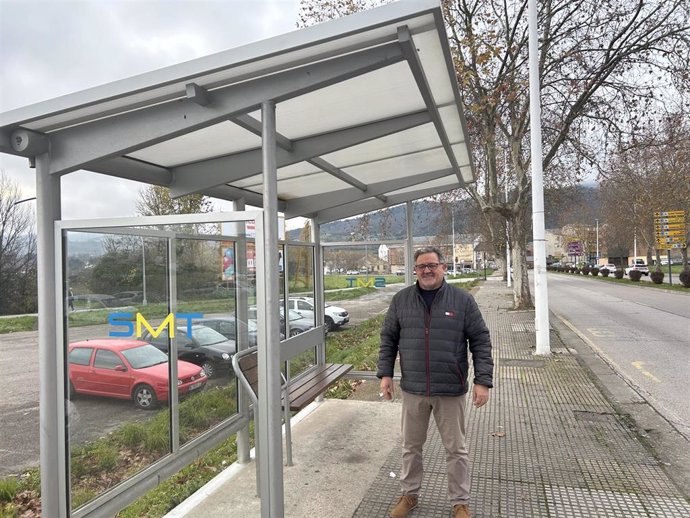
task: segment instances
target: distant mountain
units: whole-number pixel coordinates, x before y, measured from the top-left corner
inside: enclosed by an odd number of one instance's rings
[[[598,186],[594,185],[582,185],[570,188],[548,190],[544,192],[545,215],[545,228],[559,228],[565,225],[574,223],[591,224],[596,219],[603,221],[600,211],[600,194]],[[413,227],[415,236],[429,236],[451,233],[451,221],[440,223],[441,211],[441,203],[429,200],[414,202],[414,220]],[[322,241],[348,241],[353,239],[353,235],[359,235],[361,216],[322,225],[321,230]],[[471,228],[469,214],[477,209],[471,200],[462,200],[454,205],[455,234],[476,233],[476,229]],[[404,239],[406,234],[405,206],[401,205],[391,208],[389,239]],[[383,219],[382,212],[369,214],[369,233],[372,239],[379,239]],[[300,228],[287,232],[291,239],[299,238]]]

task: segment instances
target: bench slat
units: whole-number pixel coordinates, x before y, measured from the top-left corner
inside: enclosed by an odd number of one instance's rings
[[[302,384],[298,388],[298,392],[293,392],[292,387],[290,389],[290,409],[297,411],[301,410],[305,407],[332,384],[340,379],[354,367],[349,364],[329,364],[323,369],[316,372],[311,378],[311,384]]]
[[[354,367],[349,364],[327,364],[294,381],[291,380],[289,389],[290,403],[290,410],[297,411],[301,410],[332,384],[340,379]],[[257,398],[258,398],[258,363],[257,354],[253,353],[243,357],[239,360],[240,369],[249,383]]]

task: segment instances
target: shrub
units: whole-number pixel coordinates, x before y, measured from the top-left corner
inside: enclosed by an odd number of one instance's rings
[[[642,276],[642,272],[639,270],[631,269],[628,274],[630,280],[636,282],[640,281],[640,280]]]
[[[590,269],[588,266],[583,266],[581,270],[582,274],[586,276],[587,275],[589,275]]]
[[[11,502],[18,490],[19,486],[19,482],[16,477],[11,476],[0,480],[0,502]]]
[[[622,279],[624,275],[624,270],[622,269],[617,269],[614,273],[615,278],[618,279]]]
[[[685,288],[690,288],[690,269],[684,269],[680,274],[679,279],[682,284]]]
[[[592,268],[591,268],[590,272],[592,276],[598,276],[600,269],[596,267]]]
[[[600,271],[601,275],[604,277],[608,277],[610,272],[609,269],[605,268],[602,268]]]
[[[650,274],[651,280],[656,284],[662,284],[664,277],[664,273],[661,271],[651,271]]]

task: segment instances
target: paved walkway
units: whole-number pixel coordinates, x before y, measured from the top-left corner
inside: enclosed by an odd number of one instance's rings
[[[511,311],[511,293],[495,277],[483,284],[476,297],[492,333],[495,364],[495,384],[489,406],[469,411],[468,435],[472,473],[472,507],[475,518],[591,518],[667,518],[690,517],[689,487],[677,485],[630,422],[600,390],[591,371],[578,360],[588,347],[574,335],[551,330],[551,357],[534,357],[534,311]],[[399,402],[331,401],[310,407],[293,428],[296,466],[285,468],[285,517],[323,516],[349,518],[384,518],[398,495],[398,476],[400,464]],[[254,463],[241,467],[233,467],[168,516],[208,517],[212,516],[259,517],[260,501],[254,495]],[[448,518],[444,452],[432,422],[425,455],[426,472],[419,507],[409,515],[413,518]]]

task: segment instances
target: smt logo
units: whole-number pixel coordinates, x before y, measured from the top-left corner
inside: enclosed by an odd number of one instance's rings
[[[176,319],[182,319],[186,321],[187,335],[191,337],[192,331],[192,320],[198,318],[203,318],[203,313],[169,313],[163,321],[155,330],[141,313],[136,313],[136,317],[133,313],[125,312],[116,312],[108,315],[108,322],[111,326],[125,328],[118,331],[112,330],[108,333],[110,337],[127,337],[136,336],[136,338],[142,338],[142,327],[146,329],[154,338],[159,336],[162,331],[167,327],[169,337],[174,338],[175,334],[175,325]]]

